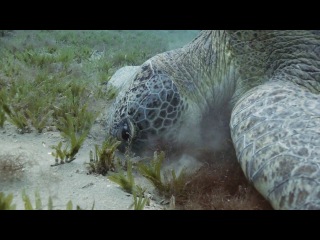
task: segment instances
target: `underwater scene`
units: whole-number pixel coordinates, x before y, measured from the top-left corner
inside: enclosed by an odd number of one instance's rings
[[[0,209],[77,210],[144,210],[266,210],[273,209],[248,180],[239,165],[230,134],[229,122],[230,114],[224,107],[207,112],[200,107],[204,117],[199,120],[200,128],[190,124],[179,132],[177,125],[194,121],[199,113],[190,100],[203,98],[194,94],[199,87],[185,80],[190,76],[195,79],[202,77],[187,67],[182,68],[178,62],[155,64],[163,58],[174,59],[176,50],[190,44],[196,44],[200,30],[0,30]],[[178,79],[173,83],[166,75],[174,68],[181,68],[184,74],[171,75]],[[132,94],[139,97],[139,102],[133,99]],[[196,58],[187,61],[197,62]],[[153,80],[144,82],[147,78]],[[209,49],[200,54],[205,54]]]

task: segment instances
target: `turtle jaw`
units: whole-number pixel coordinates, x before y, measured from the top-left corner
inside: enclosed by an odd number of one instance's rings
[[[126,118],[121,121],[115,133],[115,136],[119,141],[124,142],[130,143],[135,137],[136,135],[136,128],[132,121],[128,118]]]

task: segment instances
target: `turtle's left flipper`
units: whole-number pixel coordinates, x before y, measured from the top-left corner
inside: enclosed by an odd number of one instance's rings
[[[233,110],[230,123],[231,133],[239,162],[248,180],[252,182],[257,190],[270,202],[275,209],[320,209],[320,94],[311,93],[308,89],[290,82],[270,81],[247,92],[236,104]]]

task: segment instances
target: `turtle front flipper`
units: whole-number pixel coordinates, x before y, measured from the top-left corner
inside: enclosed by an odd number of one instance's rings
[[[311,93],[308,89],[290,82],[271,81],[254,88],[247,92],[236,104],[232,112],[230,125],[232,138],[237,154],[238,160],[247,178],[264,197],[270,201],[274,209],[320,209],[320,94]]]

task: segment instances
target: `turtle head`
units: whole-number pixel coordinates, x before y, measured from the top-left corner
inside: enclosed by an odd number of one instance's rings
[[[172,139],[176,136],[174,129],[179,125],[181,112],[183,111],[183,101],[176,86],[169,75],[162,71],[158,70],[156,71],[154,66],[150,67],[148,63],[142,65],[129,88],[116,101],[110,133],[124,144],[121,146],[126,146],[130,145],[133,149],[139,148],[141,151],[146,148],[150,149],[155,147],[158,143]]]

